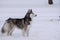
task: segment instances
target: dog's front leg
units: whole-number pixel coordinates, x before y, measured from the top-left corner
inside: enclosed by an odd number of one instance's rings
[[[25,35],[25,30],[23,28],[22,33],[24,37]]]
[[[29,36],[29,32],[31,25],[29,25],[27,26],[26,35]]]
[[[28,38],[29,35],[29,31],[28,26],[25,31],[25,34]]]
[[[23,30],[22,33],[23,31],[23,36],[24,36],[28,35],[27,26],[24,26]]]
[[[22,33],[23,31],[23,36],[27,36],[28,38],[29,34],[29,29],[31,29],[27,27],[24,29],[23,29]]]

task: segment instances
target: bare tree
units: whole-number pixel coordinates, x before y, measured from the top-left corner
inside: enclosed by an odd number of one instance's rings
[[[51,4],[49,5],[53,4],[53,0],[48,0],[48,4]]]

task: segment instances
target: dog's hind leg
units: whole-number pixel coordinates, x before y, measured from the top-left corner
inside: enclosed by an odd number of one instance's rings
[[[13,27],[9,33],[9,35],[13,35],[12,34],[15,28]]]
[[[7,31],[7,35],[10,35],[10,32],[12,28],[9,27]]]
[[[9,27],[7,31],[7,35],[12,35],[13,29],[14,26],[11,24],[9,24]]]

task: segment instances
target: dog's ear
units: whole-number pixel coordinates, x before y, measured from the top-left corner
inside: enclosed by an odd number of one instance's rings
[[[29,13],[33,12],[32,11],[32,9],[30,9],[26,12]]]
[[[27,13],[26,13],[25,17],[29,18],[31,13],[32,13],[32,9],[28,9]]]

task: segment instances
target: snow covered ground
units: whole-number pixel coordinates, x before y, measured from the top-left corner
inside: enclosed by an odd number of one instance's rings
[[[27,11],[27,10],[31,8],[36,15],[37,13],[37,17],[34,18],[32,24],[32,26],[29,33],[29,37],[24,37],[23,38],[22,33],[20,29],[15,29],[15,31],[14,31],[12,36],[8,36],[1,34],[1,31],[0,34],[0,40],[60,40],[60,23],[59,19],[60,13],[60,0],[53,0],[54,2],[54,4],[53,5],[49,5],[47,4],[47,0],[46,1],[44,0],[25,0],[27,1],[23,0],[0,0],[0,30],[6,19],[8,19],[9,17],[16,18],[23,18],[25,15]]]

